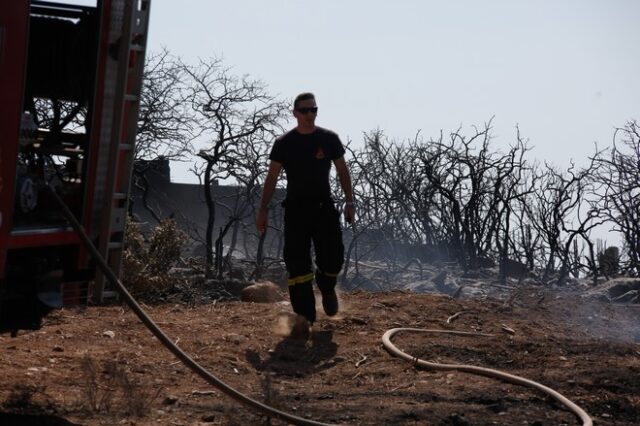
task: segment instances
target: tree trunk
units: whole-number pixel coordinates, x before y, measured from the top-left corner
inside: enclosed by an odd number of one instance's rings
[[[224,227],[220,227],[219,235],[216,241],[215,246],[216,247],[215,254],[215,269],[217,272],[217,278],[222,279],[224,270],[223,263],[224,259],[223,246],[224,248],[223,241],[225,236],[228,232],[231,227],[238,219],[232,216]]]
[[[500,266],[499,270],[500,280],[501,285],[506,285],[507,277],[508,248],[510,225],[510,220],[511,210],[507,207],[505,214],[505,226],[504,230],[503,241],[500,248]]]
[[[208,212],[207,223],[205,234],[206,255],[205,260],[205,276],[211,277],[212,273],[214,257],[213,259],[213,231],[215,223],[215,205],[211,191],[212,183],[211,178],[213,163],[209,162],[206,167],[204,177],[204,196]]]
[[[148,198],[150,187],[147,177],[143,174],[136,174],[136,186],[142,190],[142,196],[141,198],[143,206],[152,216],[156,220],[158,224],[162,222],[162,220],[159,216],[148,203]]]
[[[219,235],[215,243],[215,270],[217,273],[216,275],[217,279],[222,279],[223,275],[223,240],[225,232],[221,226],[219,233]]]

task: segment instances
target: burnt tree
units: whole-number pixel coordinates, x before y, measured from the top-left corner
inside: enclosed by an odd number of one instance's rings
[[[232,74],[230,69],[223,66],[221,60],[213,58],[208,60],[202,60],[196,65],[182,64],[183,71],[189,76],[191,82],[187,97],[196,116],[201,136],[206,140],[204,148],[199,151],[198,156],[205,162],[200,170],[204,196],[208,214],[205,234],[206,254],[206,274],[211,275],[214,262],[213,242],[216,208],[212,187],[217,180],[229,178],[231,174],[228,165],[233,163],[242,162],[245,154],[242,142],[248,138],[259,139],[271,139],[273,134],[279,129],[288,105],[268,94],[265,84],[246,75],[241,77]]]

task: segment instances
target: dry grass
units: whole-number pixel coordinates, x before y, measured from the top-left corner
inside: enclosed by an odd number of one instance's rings
[[[140,384],[122,364],[117,361],[105,361],[101,366],[86,355],[82,360],[81,368],[85,392],[82,394],[84,399],[80,404],[90,412],[120,413],[131,416],[142,417],[148,413],[152,404],[159,395],[162,388],[150,389]]]

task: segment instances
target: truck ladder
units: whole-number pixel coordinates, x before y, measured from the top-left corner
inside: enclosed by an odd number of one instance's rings
[[[150,7],[150,0],[125,0],[121,34],[118,39],[117,58],[120,64],[117,71],[111,140],[106,175],[105,205],[99,233],[99,250],[114,272],[119,275],[121,269],[124,246],[125,228],[133,165],[135,154],[135,141],[144,67]],[[90,296],[93,303],[100,303],[117,298],[117,292],[105,286],[105,276],[98,270],[95,279],[90,288]]]

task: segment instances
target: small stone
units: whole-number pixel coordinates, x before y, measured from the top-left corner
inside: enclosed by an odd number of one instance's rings
[[[112,330],[107,330],[102,333],[103,336],[111,338],[115,338],[115,332],[111,331]]]
[[[177,403],[179,399],[179,398],[173,395],[167,395],[163,401],[163,405],[173,405]]]
[[[245,336],[233,333],[231,333],[224,336],[223,337],[224,340],[233,343],[233,344],[238,345],[246,341],[248,338]]]
[[[262,281],[264,282],[259,282],[244,288],[241,292],[241,301],[245,302],[264,303],[273,303],[281,301],[285,298],[282,295],[278,286],[272,282],[268,281]]]
[[[52,351],[55,352],[64,352],[64,348],[61,346],[57,345],[53,347]]]
[[[207,422],[211,422],[215,421],[215,415],[213,414],[206,414],[201,417],[202,421]]]

